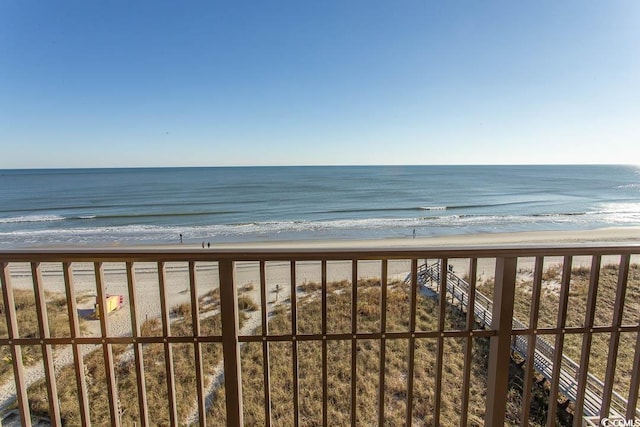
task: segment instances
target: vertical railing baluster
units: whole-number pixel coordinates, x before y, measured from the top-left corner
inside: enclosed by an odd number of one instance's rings
[[[413,411],[414,374],[415,350],[416,313],[417,309],[417,259],[411,259],[411,278],[410,301],[409,330],[410,336],[408,340],[408,362],[407,385],[406,421],[405,425],[409,426],[412,425]],[[436,389],[436,396],[438,391]]]
[[[351,347],[351,425],[355,427],[357,418],[357,390],[356,386],[357,368],[357,342],[356,338],[357,330],[357,314],[358,294],[357,290],[358,286],[358,263],[357,259],[352,259],[352,286],[351,309],[351,332],[352,336]]]
[[[106,295],[104,287],[104,267],[102,262],[95,262],[94,267],[97,296],[99,303],[99,313],[100,320],[103,356],[105,364],[105,374],[106,374],[110,416],[112,425],[118,427],[121,425],[119,410],[119,403],[117,385],[115,374],[113,353],[111,344],[105,340],[109,335],[109,321],[106,300]]]
[[[266,272],[266,264],[264,260],[259,261],[260,276],[262,319],[262,336],[263,340],[262,345],[263,349],[263,371],[264,393],[265,427],[271,427],[271,419],[270,370],[269,347],[269,342],[267,341],[268,333],[268,306],[267,295]]]
[[[522,404],[521,427],[529,426],[529,420],[534,376],[535,356],[537,340],[537,330],[539,314],[542,278],[544,258],[539,256],[535,260],[533,283],[532,284],[532,294],[529,324],[529,329],[533,332],[528,336],[527,349],[527,357],[525,366],[523,390]]]
[[[243,407],[242,394],[240,350],[238,336],[238,327],[237,288],[234,265],[233,261],[227,259],[219,261],[219,274],[221,309],[224,373],[227,419],[227,426],[243,426]]]
[[[604,384],[601,417],[607,417],[610,409],[614,378],[616,367],[620,335],[620,328],[622,324],[623,313],[627,282],[629,272],[630,256],[627,254],[621,256],[619,270],[616,293],[616,297],[612,322],[613,329],[609,343],[608,358]]]
[[[296,261],[290,261],[290,290],[291,312],[292,340],[292,364],[293,386],[293,398],[294,420],[294,426],[298,427],[299,423],[299,388],[298,365],[297,320],[297,307],[296,284]]]
[[[85,379],[84,370],[85,369],[81,347],[76,341],[81,335],[79,323],[74,280],[73,279],[72,264],[66,261],[63,265],[63,272],[65,287],[68,314],[70,321],[70,326],[71,342],[74,359],[74,363],[78,396],[80,415],[80,420],[82,425],[90,425],[90,413],[87,387]]]
[[[170,424],[174,426],[178,425],[178,421],[176,398],[176,392],[175,375],[173,359],[173,350],[172,345],[168,340],[171,334],[171,323],[169,311],[167,305],[166,274],[164,262],[158,262],[157,265],[159,290],[160,294],[162,325],[163,333],[165,366],[167,383],[168,408],[169,414]]]
[[[195,261],[189,261],[189,277],[192,323],[192,330],[194,338],[194,356],[196,376],[196,389],[198,405],[199,426],[206,426],[206,405],[204,391],[203,360],[202,355],[202,344],[199,340],[201,334],[199,310],[198,293],[196,277]]]
[[[626,413],[626,420],[636,420],[640,419],[636,413],[637,403],[639,394],[640,380],[640,369],[637,368],[640,366],[640,332],[637,333],[634,357],[634,363],[632,366],[637,367],[632,372],[629,393],[627,402],[628,402]]]
[[[46,299],[43,287],[41,267],[39,262],[31,262],[31,268],[37,315],[40,342],[43,359],[45,377],[48,396],[49,410],[49,415],[52,425],[57,426],[61,425],[60,409],[58,400],[58,396],[53,357],[53,350],[51,344],[46,344],[44,340],[49,339],[50,335],[48,316],[46,306]]]
[[[149,426],[149,418],[147,402],[144,368],[143,348],[138,339],[140,336],[140,326],[138,318],[135,288],[135,274],[133,262],[126,262],[127,280],[129,299],[132,334],[135,366],[136,370],[136,376],[138,391],[138,399],[140,422],[143,427]]]
[[[327,261],[322,259],[321,266],[321,290],[322,320],[321,324],[322,342],[322,411],[322,425],[325,427],[328,425],[328,395],[327,391],[328,385],[328,379],[327,330]]]
[[[503,426],[505,418],[509,373],[505,367],[509,367],[510,359],[510,342],[511,338],[517,258],[513,257],[501,257],[496,259],[496,266],[491,329],[496,334],[490,337],[490,346],[488,364],[488,372],[486,402],[485,425],[490,426]]]
[[[22,361],[22,350],[21,346],[11,341],[19,338],[17,319],[13,289],[11,282],[9,264],[1,261],[0,266],[2,270],[1,281],[3,298],[7,327],[7,332],[9,340],[9,347],[12,361],[18,406],[23,426],[31,426],[31,422],[27,391],[27,387],[24,374],[24,369]]]
[[[558,399],[564,341],[564,330],[566,323],[568,300],[572,266],[572,256],[565,256],[563,262],[563,271],[562,276],[556,327],[562,329],[555,335],[554,356],[552,374],[551,388],[549,394],[549,399],[547,415],[547,426],[552,427],[556,425],[556,418],[558,403]]]
[[[475,300],[477,268],[477,258],[471,258],[469,265],[469,282],[466,315],[466,330],[468,334],[464,344],[464,369],[463,376],[462,397],[461,420],[460,425],[465,426],[468,424],[468,417],[469,397],[471,370],[472,365],[473,333],[475,322]],[[461,294],[464,298],[464,293]]]
[[[385,401],[384,397],[386,365],[386,324],[387,302],[387,286],[388,260],[382,260],[381,273],[381,304],[380,308],[381,312],[380,327],[381,336],[380,343],[380,358],[379,377],[378,408],[379,412],[378,417],[379,420],[378,425],[383,427],[385,416]]]
[[[441,259],[440,272],[440,292],[439,296],[438,331],[439,335],[437,339],[435,378],[434,415],[434,425],[440,425],[440,413],[442,398],[443,355],[444,351],[444,337],[446,310],[446,305],[447,279],[449,275],[448,270],[448,258]]]
[[[574,421],[573,423],[574,427],[579,427],[583,425],[584,404],[587,381],[589,370],[589,365],[595,315],[597,297],[601,264],[601,255],[594,255],[592,259],[586,308],[584,327],[590,330],[583,335],[580,368],[578,375],[577,394],[575,405]]]
[[[451,299],[451,306],[453,307],[455,303],[455,289],[456,291],[455,285],[455,281],[452,281]]]

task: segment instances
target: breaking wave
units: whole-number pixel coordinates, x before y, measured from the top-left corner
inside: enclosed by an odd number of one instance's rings
[[[5,218],[0,218],[0,224],[26,223],[41,222],[62,221],[67,218],[61,216],[55,215],[28,215],[26,216],[21,216]]]

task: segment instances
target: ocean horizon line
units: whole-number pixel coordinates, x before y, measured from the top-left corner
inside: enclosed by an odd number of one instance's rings
[[[467,164],[463,163],[457,164],[446,164],[441,164],[298,164],[276,165],[173,165],[147,166],[83,166],[79,167],[67,166],[29,167],[7,168],[0,168],[0,171],[46,171],[69,170],[148,170],[175,169],[210,169],[263,168],[336,168],[344,167],[355,168],[361,167],[365,168],[370,167],[470,167],[474,168],[483,167],[560,167],[564,166],[573,167],[596,166],[610,166],[635,167],[640,168],[640,164],[624,163],[507,163],[485,164]]]

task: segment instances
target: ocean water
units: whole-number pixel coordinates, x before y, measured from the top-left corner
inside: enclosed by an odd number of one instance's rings
[[[640,225],[640,168],[629,166],[554,166],[379,166],[108,169],[29,170],[0,170],[0,248],[15,248],[54,245],[99,245],[157,243],[178,243],[181,233],[185,243],[317,239],[411,237],[415,228],[417,236],[545,230],[576,230]]]

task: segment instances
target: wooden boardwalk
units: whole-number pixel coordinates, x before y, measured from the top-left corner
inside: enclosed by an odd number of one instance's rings
[[[592,374],[588,374],[585,390],[583,413],[585,420],[589,420],[600,417],[604,387],[604,383]],[[570,400],[574,402],[577,400],[579,364],[563,354],[559,380],[559,391]],[[553,345],[541,336],[537,336],[534,357],[534,369],[549,381],[553,381],[553,362],[555,350]],[[465,312],[468,306],[470,284],[450,271],[447,273],[445,298],[449,298]],[[439,260],[431,265],[425,263],[419,266],[417,274],[417,284],[429,289],[439,295],[441,286],[440,275],[441,268]],[[491,299],[476,290],[475,295],[474,312],[476,320],[482,328],[489,329],[491,325],[493,305]],[[612,395],[609,417],[623,419],[626,412],[627,402],[623,397],[614,391]],[[516,335],[512,343],[512,350],[520,355],[523,359],[527,358],[529,336]],[[512,325],[513,330],[529,328],[514,317]],[[404,280],[407,284],[411,282],[411,274]],[[636,411],[637,416],[640,420],[640,411]]]

